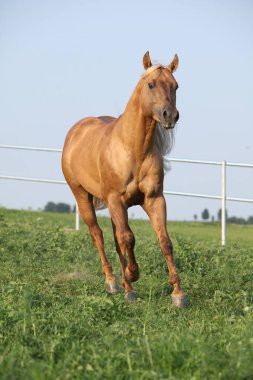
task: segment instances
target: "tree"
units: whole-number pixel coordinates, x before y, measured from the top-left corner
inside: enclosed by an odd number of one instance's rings
[[[204,209],[201,215],[203,220],[208,220],[210,216],[208,209]]]
[[[220,220],[221,222],[221,211],[223,210],[219,209],[217,214],[219,222]],[[228,213],[226,208],[225,215],[226,221],[228,218]]]
[[[56,204],[53,202],[48,202],[44,208],[44,211],[47,212],[56,212]]]
[[[227,219],[227,223],[240,224],[246,224],[246,220],[244,218],[240,217],[237,217],[233,216],[228,218]]]
[[[71,206],[67,204],[63,203],[58,203],[56,208],[57,210],[57,212],[62,213],[70,213],[71,211]]]
[[[194,214],[193,216],[195,221],[197,221],[198,217],[197,214]]]
[[[59,203],[57,204],[53,202],[48,202],[44,208],[44,211],[47,212],[53,212],[66,213],[70,213],[71,211],[71,206],[67,204],[63,203]]]
[[[249,216],[247,220],[247,224],[253,224],[253,216]]]

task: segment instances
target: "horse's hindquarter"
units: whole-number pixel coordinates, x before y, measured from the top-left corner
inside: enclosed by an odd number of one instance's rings
[[[101,198],[101,186],[99,164],[99,159],[103,150],[108,145],[107,142],[110,126],[109,120],[113,122],[114,118],[105,117],[101,118],[87,118],[83,119],[73,126],[69,132],[66,139],[63,151],[62,162],[62,166],[63,172],[67,181],[71,187],[80,185],[90,193],[99,198]]]

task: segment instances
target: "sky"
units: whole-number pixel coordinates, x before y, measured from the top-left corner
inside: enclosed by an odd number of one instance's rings
[[[249,0],[198,1],[184,0],[173,1],[169,0],[126,0],[76,0],[70,1],[0,0],[0,144],[62,148],[66,134],[72,125],[80,119],[87,116],[111,115],[116,116],[121,114],[143,71],[142,60],[144,53],[149,50],[152,61],[167,65],[177,52],[180,62],[175,77],[180,86],[177,95],[177,107],[180,113],[180,119],[175,132],[175,145],[170,157],[206,160],[253,163],[253,2]],[[0,180],[0,205],[11,208],[43,208],[48,201],[75,203],[71,192],[67,186]],[[63,180],[59,153],[28,152],[0,149],[0,174]],[[164,185],[165,190],[219,195],[221,190],[220,168],[200,165],[172,163],[171,170],[166,175]],[[204,208],[208,208],[211,216],[216,216],[220,205],[219,201],[172,196],[166,196],[169,220],[191,220],[196,213],[199,219]],[[229,168],[227,172],[227,194],[234,197],[253,198],[253,169]],[[253,214],[253,204],[227,202],[228,216],[233,215],[247,217]],[[130,216],[145,217],[140,208],[129,209]]]

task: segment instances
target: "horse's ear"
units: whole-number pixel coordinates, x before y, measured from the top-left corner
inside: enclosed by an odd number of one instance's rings
[[[167,67],[171,73],[172,73],[177,70],[179,63],[179,59],[177,55],[176,53],[172,61]]]
[[[149,51],[147,51],[143,57],[143,64],[146,71],[149,67],[153,66],[152,65],[151,60],[149,55]]]

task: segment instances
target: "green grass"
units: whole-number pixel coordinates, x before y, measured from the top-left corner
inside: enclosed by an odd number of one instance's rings
[[[228,226],[228,246],[222,249],[219,244],[219,226],[215,224],[185,223],[170,223],[169,228],[175,249],[175,260],[182,279],[183,286],[190,299],[191,305],[189,309],[176,309],[171,302],[166,265],[148,221],[131,221],[136,238],[136,254],[141,270],[141,278],[135,286],[140,298],[135,304],[125,303],[123,294],[112,297],[105,294],[100,261],[85,226],[80,233],[73,230],[74,216],[0,209],[0,252],[1,256],[0,277],[1,290],[0,311],[0,379],[7,379],[163,379],[253,379],[253,226]],[[100,224],[103,228],[107,253],[118,277],[120,272],[118,260],[115,253],[110,223],[107,218],[100,218]]]

